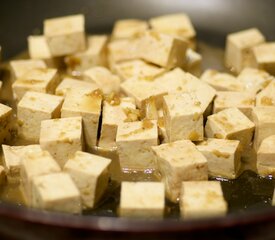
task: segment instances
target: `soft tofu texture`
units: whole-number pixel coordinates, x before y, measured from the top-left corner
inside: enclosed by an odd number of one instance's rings
[[[33,91],[45,93],[54,94],[55,90],[57,86],[60,82],[60,78],[58,74],[58,70],[57,69],[49,68],[36,68],[29,71],[21,77],[16,80],[12,85],[13,92],[16,99],[19,100],[22,98],[27,91]]]
[[[164,144],[158,146],[152,147],[155,157],[156,164],[161,175],[162,182],[165,182],[166,197],[173,202],[177,202],[180,194],[181,185],[182,181],[193,181],[208,180],[208,173],[207,160],[202,153],[198,151],[195,145],[189,140],[182,140],[176,142]]]
[[[83,130],[84,134],[85,142],[88,148],[91,148],[97,145],[97,133],[99,124],[99,120],[101,112],[102,97],[98,90],[92,91],[88,89],[83,89],[77,88],[79,89],[72,89],[67,93],[65,98],[64,103],[61,109],[61,118],[76,117],[82,117],[83,123]]]
[[[33,181],[32,202],[32,207],[40,209],[69,213],[77,214],[81,213],[81,199],[79,191],[75,185],[69,174],[65,173],[54,173],[50,174],[34,177]]]
[[[131,122],[125,122],[118,125],[116,140],[117,150],[119,158],[121,168],[127,170],[138,170],[155,169],[154,155],[151,149],[152,146],[156,146],[158,143],[158,130],[156,121],[146,120],[141,121]]]
[[[201,104],[197,98],[195,94],[189,93],[180,93],[176,94],[169,94],[163,97],[163,106],[164,120],[164,124],[169,141],[170,142],[186,139],[186,140],[197,141],[203,140],[204,131],[203,126],[203,112],[200,106]]]
[[[165,188],[163,183],[157,182],[122,182],[121,186],[121,190],[119,212],[120,217],[140,217],[159,218],[163,217],[164,213],[165,205]]]
[[[219,112],[208,117],[205,128],[205,136],[208,138],[229,139],[230,140],[239,140],[242,148],[244,148],[250,144],[255,128],[255,124],[246,117],[241,111],[236,108],[229,108]]]
[[[135,102],[133,98],[122,98],[116,97],[118,98],[110,101],[105,100],[103,105],[102,116],[102,121],[100,139],[98,145],[99,147],[110,148],[115,148],[116,146],[116,142],[115,144],[116,139],[117,129],[118,125],[124,122],[129,122],[133,120],[136,121],[138,120],[137,112],[138,110],[136,109]]]
[[[50,152],[50,153],[55,159],[62,168],[66,162],[69,158],[73,157],[76,151],[82,151],[84,146],[83,141],[83,137],[82,130],[83,132],[82,121],[82,117],[68,117],[70,118],[65,118],[49,120],[45,120],[41,122],[40,141],[41,148]]]
[[[48,19],[44,21],[44,34],[47,40],[50,51],[53,56],[62,56],[75,53],[76,52],[85,50],[86,45],[85,30],[85,21],[83,15],[72,15],[63,17]]]
[[[186,219],[195,218],[207,217],[220,216],[224,216],[227,212],[227,204],[223,196],[222,188],[221,187],[221,183],[217,181],[197,181],[195,182],[183,182],[181,187],[180,208],[181,216]]]
[[[68,173],[72,178],[80,192],[82,203],[82,208],[93,208],[97,202],[101,199],[108,185],[109,175],[108,168],[111,162],[111,160],[107,158],[101,157],[93,154],[77,151],[73,158],[69,159],[66,163],[64,167],[64,171]]]
[[[109,69],[102,67],[98,66],[89,69],[84,72],[84,77],[86,80],[87,81],[97,84],[104,94],[110,94],[113,92],[117,93],[119,91],[120,87],[120,78],[116,75],[112,74]]]
[[[22,137],[28,141],[35,142],[35,143],[39,142],[41,121],[48,119],[59,118],[61,114],[60,112],[63,101],[63,97],[56,96],[48,94],[36,92],[27,92],[23,97],[18,104],[17,109],[17,117],[19,125],[18,130],[18,134]]]
[[[253,121],[255,124],[254,144],[254,149],[257,151],[262,141],[266,138],[272,135],[275,135],[275,107],[255,107],[252,112]]]
[[[259,93],[257,94],[256,99],[256,106],[275,106],[275,81],[272,81],[270,84]]]
[[[237,73],[241,72],[243,68],[252,66],[253,62],[253,60],[252,47],[256,46],[264,42],[265,42],[265,37],[263,35],[258,29],[254,28],[250,28],[250,29],[243,30],[238,32],[232,33],[228,35],[226,40],[225,59],[225,64],[232,70]]]
[[[241,162],[241,154],[239,144],[240,142],[237,140],[213,139],[208,139],[201,142],[196,146],[199,151],[207,158],[208,166],[208,172],[211,177],[220,177],[225,178],[234,179],[238,176],[238,172],[240,168]]]
[[[256,100],[255,95],[254,93],[248,92],[238,92],[225,91],[221,92],[217,92],[217,95],[214,101],[213,113],[216,113],[223,110],[228,108],[232,108],[236,107],[237,108],[250,119],[252,119],[252,110],[255,105]]]
[[[4,143],[7,141],[11,139],[12,135],[11,133],[13,129],[13,109],[8,106],[5,105],[0,103],[0,144]]]
[[[186,64],[185,68],[187,72],[189,72],[194,75],[198,77],[200,76],[201,72],[202,58],[201,54],[198,53],[193,50],[194,49],[188,48],[186,52]]]

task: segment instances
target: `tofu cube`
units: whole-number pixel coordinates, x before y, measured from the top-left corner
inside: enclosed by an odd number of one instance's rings
[[[178,94],[170,94],[163,97],[163,102],[164,124],[169,141],[172,142],[185,139],[185,140],[198,141],[203,140],[204,129],[203,128],[203,112],[200,106],[200,102],[193,93],[180,93]]]
[[[129,170],[140,170],[155,169],[154,156],[151,149],[151,146],[156,146],[158,143],[158,135],[157,122],[149,120],[142,120],[144,121],[129,122],[125,122],[118,125],[116,140],[117,150],[119,158],[120,165],[122,169]]]
[[[193,50],[194,49],[188,48],[186,52],[186,65],[185,67],[186,71],[198,77],[200,76],[201,72],[202,58],[201,54],[198,53]]]
[[[227,203],[223,196],[223,192],[221,187],[221,183],[217,181],[198,181],[194,182],[183,182],[182,184],[180,202],[180,208],[181,216],[186,219],[206,217],[223,216],[227,213]]]
[[[260,92],[257,94],[256,99],[256,106],[275,106],[275,81],[271,81],[269,85]]]
[[[65,173],[54,173],[35,177],[33,180],[33,189],[32,207],[45,210],[55,211],[69,213],[77,214],[81,213],[81,200],[79,191],[75,185],[69,174]]]
[[[163,217],[165,208],[165,191],[164,184],[159,182],[122,182],[121,187],[119,214],[122,217],[140,217],[159,218]]]
[[[176,203],[180,195],[181,185],[182,181],[193,181],[208,180],[208,171],[207,160],[202,153],[198,151],[195,145],[189,140],[182,140],[176,142],[163,144],[152,148],[156,158],[156,163],[161,176],[162,181],[165,183],[166,196],[169,200]]]
[[[238,32],[232,33],[227,36],[226,41],[225,58],[225,62],[226,66],[236,73],[240,73],[243,68],[252,66],[253,62],[252,48],[264,42],[265,42],[265,38],[261,32],[257,29],[255,28],[251,28],[249,29],[243,30]]]
[[[236,108],[229,108],[219,112],[208,117],[205,128],[205,134],[207,138],[229,139],[230,140],[239,140],[242,148],[244,148],[249,145],[252,139],[255,127],[255,124],[246,117],[241,111]]]
[[[10,140],[12,136],[11,135],[13,128],[14,121],[13,120],[13,111],[10,107],[0,103],[0,144],[4,143]]]
[[[85,32],[85,21],[83,15],[72,15],[63,17],[48,19],[44,21],[44,34],[47,40],[48,45],[52,56],[62,56],[72,54],[76,52],[85,50],[86,45]]]
[[[196,146],[199,151],[206,157],[208,164],[208,174],[212,177],[219,177],[231,179],[235,179],[238,175],[240,169],[241,163],[241,153],[239,143],[241,143],[237,140],[213,139],[208,139],[201,142]]]
[[[22,98],[27,91],[32,91],[45,93],[54,94],[55,90],[57,86],[60,82],[60,77],[59,77],[57,69],[47,68],[46,69],[42,68],[37,68],[29,71],[24,75],[20,78],[17,79],[12,85],[13,92],[16,99],[19,100]]]
[[[68,92],[65,98],[65,100],[61,110],[61,118],[76,117],[82,117],[83,123],[83,129],[86,146],[90,149],[97,145],[97,135],[101,110],[102,97],[97,90],[91,91],[87,89],[75,89]]]
[[[59,119],[45,120],[41,122],[40,141],[41,148],[50,152],[50,153],[55,159],[62,168],[66,162],[69,158],[73,157],[76,151],[82,151],[83,148],[82,119],[81,117],[71,117],[69,118],[63,118]]]
[[[39,141],[40,133],[41,121],[48,119],[60,118],[61,112],[61,108],[63,101],[63,97],[56,96],[44,93],[34,92],[28,91],[23,97],[18,104],[17,109],[17,117],[19,125],[18,130],[18,134],[23,138],[28,141],[38,143]]]
[[[70,175],[80,192],[82,203],[82,208],[94,208],[96,203],[100,200],[108,186],[109,176],[108,168],[111,162],[111,160],[107,158],[102,157],[92,154],[78,151],[73,158],[69,159],[64,166],[64,171]]]

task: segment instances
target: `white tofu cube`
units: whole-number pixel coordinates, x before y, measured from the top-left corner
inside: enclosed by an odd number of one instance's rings
[[[201,72],[202,58],[201,54],[198,53],[193,50],[194,49],[188,48],[186,52],[186,64],[185,68],[187,72],[189,72],[194,75],[198,77],[200,76]]]
[[[36,92],[32,92],[28,91],[23,97],[18,104],[17,109],[17,117],[19,125],[18,130],[18,134],[23,138],[28,141],[37,143],[39,142],[41,122],[43,120],[49,119],[60,118],[61,112],[61,108],[63,101],[63,97],[56,96],[48,94]]]
[[[163,97],[163,102],[164,124],[169,141],[172,142],[184,139],[194,141],[199,141],[203,140],[203,131],[204,133],[203,124],[203,112],[200,106],[200,103],[195,94],[187,93],[180,93],[176,94],[169,94]]]
[[[183,182],[182,184],[180,202],[180,208],[181,216],[186,219],[195,218],[220,216],[224,216],[227,212],[227,203],[223,196],[223,192],[221,187],[221,183],[217,181],[198,181],[196,182]]]
[[[253,61],[252,62],[253,57],[252,52],[252,47],[256,46],[264,42],[265,42],[265,38],[261,32],[257,29],[255,28],[251,28],[249,29],[229,34],[227,37],[226,41],[225,58],[225,63],[228,68],[237,73],[241,72],[243,68],[251,66]]]
[[[156,146],[158,143],[158,135],[157,122],[149,120],[144,120],[142,121],[120,123],[118,126],[116,138],[117,150],[119,158],[121,168],[127,170],[140,170],[155,169],[154,156],[151,149],[151,146]]]
[[[165,208],[165,191],[164,184],[159,182],[122,182],[121,187],[119,214],[122,217],[141,217],[158,218],[163,217]]]
[[[102,157],[92,154],[78,151],[73,158],[69,159],[64,166],[64,171],[68,173],[72,178],[79,190],[81,195],[82,205],[83,208],[94,208],[96,203],[100,200],[108,186],[109,176],[108,168],[111,162],[111,160],[107,158]]]
[[[62,56],[75,53],[76,52],[85,50],[86,45],[85,32],[85,21],[83,15],[72,15],[63,17],[48,19],[44,21],[44,34],[46,37],[49,48],[52,56]]]
[[[208,139],[202,142],[201,142],[196,146],[199,151],[207,158],[208,166],[208,174],[212,177],[219,177],[231,179],[235,179],[238,175],[240,169],[241,163],[241,155],[239,143],[241,143],[237,140],[213,139]]]
[[[81,200],[79,191],[75,185],[69,174],[65,173],[54,173],[35,177],[33,180],[33,189],[32,207],[40,209],[54,211],[77,214],[81,213]]]
[[[250,144],[254,132],[255,124],[246,117],[241,111],[236,108],[229,108],[212,115],[208,117],[205,128],[205,134],[207,138],[229,139],[232,140],[239,140],[242,148],[244,148]]]
[[[12,138],[11,133],[13,129],[14,126],[12,125],[14,124],[13,117],[13,109],[5,105],[0,103],[0,144],[4,143]]]
[[[71,117],[69,118],[63,118],[59,119],[45,120],[41,122],[40,141],[41,148],[50,152],[50,154],[54,157],[62,168],[66,162],[69,158],[73,157],[76,151],[82,151],[83,148],[82,119],[81,117]]]
[[[191,181],[208,180],[208,174],[207,159],[197,150],[195,145],[189,140],[182,140],[176,142],[164,144],[154,147],[152,147],[154,153],[156,157],[156,161],[158,169],[161,175],[162,181],[165,183],[166,197],[173,202],[177,202],[180,194],[181,185],[182,181]]]
[[[271,81],[269,85],[260,92],[257,94],[256,99],[256,106],[275,106],[275,81]]]

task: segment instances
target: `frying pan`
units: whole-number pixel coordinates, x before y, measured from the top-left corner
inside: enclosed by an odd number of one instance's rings
[[[109,33],[115,20],[126,18],[136,18],[147,19],[154,16],[170,13],[185,12],[190,15],[198,34],[198,38],[213,46],[224,47],[225,38],[228,33],[251,27],[258,27],[270,41],[275,39],[274,18],[275,1],[271,0],[260,1],[256,0],[152,0],[46,0],[2,0],[0,8],[0,41],[3,51],[3,60],[14,56],[27,47],[26,39],[28,35],[41,32],[43,20],[48,18],[78,13],[84,13],[86,17],[86,28],[89,33]],[[275,208],[267,208],[230,214],[222,218],[187,220],[166,219],[162,220],[147,220],[127,219],[97,216],[76,216],[57,213],[49,213],[5,203],[0,203],[0,239],[135,239],[245,239],[275,239]]]

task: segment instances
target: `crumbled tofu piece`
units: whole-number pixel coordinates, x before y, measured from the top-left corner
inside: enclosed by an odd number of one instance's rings
[[[125,39],[138,37],[139,36],[147,30],[148,28],[149,27],[147,22],[142,20],[136,19],[122,19],[124,20],[119,20],[115,22],[114,27],[112,33],[112,39],[115,40]]]
[[[246,117],[241,111],[236,108],[229,108],[219,112],[208,117],[205,128],[205,134],[207,138],[214,138],[223,139],[238,140],[240,141],[241,147],[245,148],[251,142],[252,138],[254,132],[255,124]]]
[[[84,72],[84,78],[88,81],[97,84],[104,94],[110,94],[113,92],[117,93],[119,91],[120,85],[120,78],[117,76],[111,73],[108,69],[103,67],[98,66],[89,69]]]
[[[32,207],[41,209],[46,210],[56,211],[76,214],[81,213],[81,200],[79,191],[75,185],[69,174],[65,173],[54,173],[35,177],[33,180],[33,189]]]
[[[138,111],[136,108],[135,103],[133,98],[120,98],[115,95],[113,99],[107,99],[104,101],[102,115],[102,122],[100,138],[98,145],[100,147],[108,148],[112,148],[116,147],[116,142],[115,144],[116,139],[117,129],[118,125],[124,122],[138,121]]]
[[[193,50],[194,49],[188,48],[186,52],[186,64],[185,68],[187,72],[189,72],[194,75],[198,77],[200,76],[201,72],[202,58],[201,54],[198,53]]]
[[[65,100],[61,110],[61,117],[64,118],[81,116],[83,120],[83,128],[84,136],[86,144],[89,148],[96,146],[97,142],[97,134],[101,110],[102,96],[97,89],[93,91],[87,89],[75,89],[68,92],[65,98]]]
[[[18,130],[19,135],[28,141],[35,142],[39,142],[41,121],[48,119],[59,118],[61,114],[60,110],[63,102],[63,97],[56,96],[48,94],[36,92],[27,92],[23,97],[18,104],[17,109],[17,117],[19,125]]]
[[[177,94],[170,94],[163,97],[163,106],[164,120],[164,124],[169,141],[172,142],[184,139],[194,141],[199,141],[203,140],[203,112],[200,106],[200,103],[195,94],[189,93],[179,93]]]
[[[177,202],[180,195],[180,190],[182,181],[191,181],[208,180],[208,174],[207,159],[197,150],[195,145],[189,140],[182,140],[176,142],[164,144],[157,146],[152,148],[155,155],[158,169],[161,175],[162,180],[165,184],[166,194],[170,201]]]
[[[238,81],[241,82],[244,87],[244,91],[247,91],[252,92],[256,94],[257,93],[266,87],[271,81],[275,80],[275,78],[268,73],[263,70],[252,68],[244,68],[241,72],[237,78]]]
[[[241,82],[237,80],[237,78],[230,74],[216,71],[216,70],[209,69],[204,72],[201,77],[201,80],[204,81],[214,88],[218,91],[244,91],[244,87],[242,83]]]
[[[38,148],[34,148],[30,150],[26,150],[22,158],[20,170],[21,184],[23,188],[23,193],[26,199],[27,203],[31,203],[32,195],[33,178],[36,176],[39,176],[48,174],[53,173],[60,172],[61,170],[58,164],[53,158],[48,151],[44,151]]]
[[[252,110],[255,105],[255,94],[251,92],[239,92],[223,91],[225,92],[220,91],[222,92],[217,92],[217,95],[214,101],[214,105],[213,112],[216,113],[221,111],[227,108],[231,108],[235,107],[237,108],[250,119],[252,119]]]
[[[208,174],[213,177],[221,177],[230,179],[234,179],[238,176],[238,172],[240,168],[241,162],[241,155],[239,143],[241,143],[237,140],[213,139],[208,139],[201,142],[196,146],[199,151],[207,158],[208,166]]]
[[[54,94],[55,90],[57,86],[60,82],[60,78],[58,74],[58,70],[57,69],[47,68],[46,69],[42,68],[37,68],[29,71],[20,78],[19,78],[13,83],[12,87],[14,95],[17,100],[20,100],[27,91],[33,91]]]
[[[85,32],[85,21],[83,15],[72,15],[63,17],[48,19],[44,21],[44,34],[47,40],[48,45],[52,56],[62,56],[75,53],[76,52],[85,50],[86,45]]]
[[[117,150],[119,158],[121,168],[127,170],[138,170],[155,169],[154,156],[151,149],[151,146],[156,146],[158,143],[158,135],[157,122],[149,120],[142,120],[144,121],[129,122],[125,122],[118,125],[117,133],[116,138]]]
[[[257,151],[263,139],[264,139],[272,135],[275,135],[275,107],[270,106],[272,107],[255,107],[252,112],[253,120],[255,124],[254,146],[254,149]]]
[[[111,162],[111,160],[107,158],[102,157],[92,154],[79,151],[75,153],[75,156],[67,161],[64,167],[65,172],[69,173],[79,190],[81,195],[82,203],[82,208],[91,208],[95,207],[95,204],[100,200],[108,186],[109,176],[108,168]]]
[[[217,181],[198,181],[194,182],[183,182],[182,184],[180,202],[180,210],[182,218],[197,218],[215,216],[224,216],[227,212],[227,203],[223,196],[223,192],[221,187],[221,183]]]
[[[146,32],[140,39],[138,48],[140,57],[144,60],[157,65],[163,67],[167,69],[171,69],[177,67],[183,67],[185,63],[185,57],[187,46],[187,42],[184,41],[178,38],[174,38],[174,37],[151,30]]]
[[[233,71],[237,73],[241,72],[241,70],[252,65],[253,61],[253,57],[252,50],[253,47],[265,42],[265,38],[259,30],[255,28],[245,30],[234,33],[232,33],[228,35],[226,40],[225,59],[225,64]]]
[[[0,103],[0,144],[1,144],[11,139],[11,132],[13,128],[13,112],[12,108]]]
[[[85,51],[74,54],[66,57],[65,62],[68,68],[72,71],[83,71],[92,67],[97,66],[107,66],[107,48],[108,36],[106,35],[92,35],[87,37],[87,48]]]
[[[6,181],[6,174],[5,169],[1,164],[0,167],[0,185],[4,184]]]
[[[8,182],[11,183],[18,183],[20,180],[20,169],[22,160],[27,152],[34,152],[41,151],[41,149],[40,145],[36,145],[18,146],[14,146],[2,145],[3,155],[3,162],[7,176]]]
[[[119,214],[122,217],[151,217],[149,218],[163,217],[165,208],[165,191],[164,184],[159,182],[122,182],[121,187]]]
[[[72,157],[76,151],[82,151],[83,147],[82,121],[82,117],[71,117],[69,118],[63,118],[59,119],[45,120],[41,122],[40,141],[41,148],[50,152],[50,153],[57,161],[62,168],[67,160]]]
[[[272,81],[270,84],[259,93],[257,94],[256,99],[256,106],[275,106],[275,81]]]

